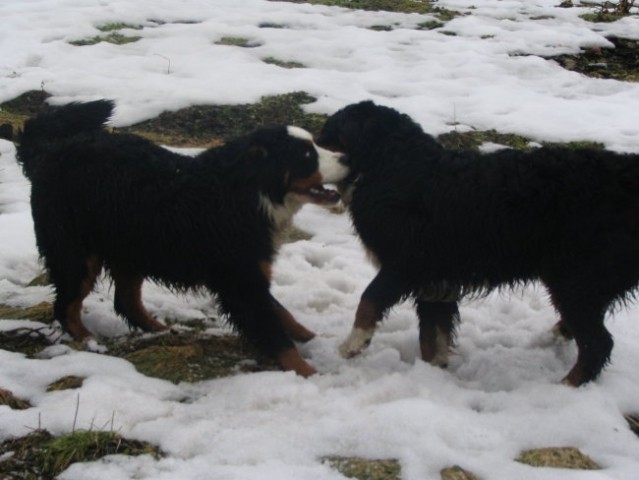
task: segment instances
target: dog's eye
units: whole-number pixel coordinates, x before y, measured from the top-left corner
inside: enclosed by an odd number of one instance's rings
[[[310,158],[311,156],[311,152],[309,151],[308,150],[305,154],[305,158]]]

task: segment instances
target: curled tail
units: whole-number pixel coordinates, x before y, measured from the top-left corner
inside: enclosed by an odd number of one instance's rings
[[[17,157],[25,175],[30,179],[39,161],[51,146],[52,143],[85,133],[100,130],[109,119],[113,111],[114,103],[109,100],[98,100],[93,102],[81,103],[73,103],[63,106],[51,108],[26,121],[22,131],[17,134],[14,139],[17,144]]]

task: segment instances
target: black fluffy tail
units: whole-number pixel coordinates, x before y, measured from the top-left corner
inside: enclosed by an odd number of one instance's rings
[[[30,179],[43,153],[50,148],[52,143],[84,133],[100,130],[109,119],[113,111],[114,103],[109,100],[98,100],[93,102],[81,103],[73,103],[63,106],[51,108],[26,121],[23,130],[17,134],[15,140],[17,144],[17,157],[25,175]]]

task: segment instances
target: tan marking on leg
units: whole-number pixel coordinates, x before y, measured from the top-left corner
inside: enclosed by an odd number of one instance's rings
[[[378,321],[381,320],[381,314],[375,304],[369,300],[362,299],[359,304],[356,311],[355,320],[353,327],[365,330],[375,329]]]
[[[91,293],[98,275],[101,271],[102,265],[102,261],[97,255],[92,255],[86,259],[87,276],[81,282],[79,297],[68,305],[66,311],[66,328],[73,338],[78,341],[82,341],[94,336],[83,324],[81,316],[83,300]]]
[[[308,329],[298,322],[290,312],[284,307],[277,302],[275,305],[276,312],[283,328],[286,333],[292,340],[300,342],[307,342],[314,338],[316,334]]]
[[[93,337],[93,335],[83,324],[81,319],[82,299],[77,299],[66,307],[66,329],[75,341],[83,341],[89,338]]]
[[[309,377],[317,372],[311,365],[306,362],[295,348],[289,348],[279,353],[276,358],[282,369],[286,371],[293,371],[297,374],[304,377]]]
[[[435,327],[425,334],[421,331],[419,336],[423,338],[420,341],[420,347],[422,360],[431,364],[431,365],[445,368],[448,364],[448,358],[451,339],[449,335],[439,327]]]
[[[144,306],[141,297],[141,292],[143,281],[143,277],[130,276],[122,273],[118,273],[113,275],[118,300],[128,320],[134,325],[148,332],[157,332],[167,330],[168,327],[151,316]]]
[[[584,377],[582,368],[578,360],[577,362],[570,371],[564,378],[561,383],[570,386],[574,387],[578,387],[584,383],[583,380]]]
[[[351,358],[361,353],[372,341],[377,323],[381,318],[381,314],[376,306],[370,300],[362,299],[360,302],[356,311],[354,324],[351,332],[345,341],[339,347],[340,354],[345,358]]]
[[[565,325],[563,321],[559,320],[553,327],[552,330],[552,334],[556,336],[556,337],[560,337],[567,340],[573,340],[574,336],[570,329]]]

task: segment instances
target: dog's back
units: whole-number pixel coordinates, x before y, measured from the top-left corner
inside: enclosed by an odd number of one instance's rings
[[[50,147],[52,143],[57,143],[68,138],[101,130],[112,114],[114,106],[113,102],[109,100],[98,100],[93,102],[83,103],[74,103],[60,107],[53,107],[43,112],[36,117],[27,120],[22,131],[18,133],[16,140],[17,146],[17,157],[26,176],[31,179],[43,155]]]

